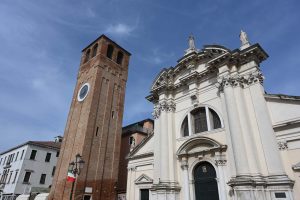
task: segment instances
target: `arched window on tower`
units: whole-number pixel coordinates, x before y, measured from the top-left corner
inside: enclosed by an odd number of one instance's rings
[[[207,131],[211,131],[215,129],[222,128],[222,125],[221,120],[217,113],[212,109],[206,106],[202,107],[200,107],[196,108],[189,113],[188,114],[184,119],[182,123],[181,129],[182,135],[183,137]],[[190,118],[191,122],[189,124],[189,120]],[[189,133],[190,130],[193,133]],[[187,116],[190,115],[190,117]]]
[[[123,54],[120,50],[117,55],[117,63],[121,65],[122,63],[123,58]]]
[[[94,58],[97,54],[98,46],[98,44],[95,44],[93,48],[92,58],[93,56]]]
[[[90,49],[88,49],[85,54],[85,58],[84,63],[85,63],[89,60],[90,56]]]
[[[114,51],[114,47],[113,46],[109,44],[107,50],[107,57],[111,59],[112,59],[113,51]]]

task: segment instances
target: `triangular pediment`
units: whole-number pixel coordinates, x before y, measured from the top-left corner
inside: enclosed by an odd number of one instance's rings
[[[150,184],[148,183],[153,183],[153,179],[152,179],[148,176],[144,174],[143,173],[140,177],[135,180],[135,184],[148,184],[146,183]]]

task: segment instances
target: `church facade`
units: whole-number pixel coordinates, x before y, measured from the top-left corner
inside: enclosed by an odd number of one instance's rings
[[[269,57],[259,44],[250,45],[245,32],[240,33],[241,47],[234,50],[218,45],[207,45],[201,50],[196,49],[193,36],[189,38],[189,47],[176,66],[161,70],[153,82],[150,93],[147,99],[153,103],[154,133],[148,136],[141,144],[136,146],[129,154],[128,173],[126,199],[135,200],[144,200],[148,199],[157,200],[209,200],[252,200],[256,199],[267,200],[279,199],[300,200],[300,97],[294,96],[270,94],[265,93],[263,85],[264,78],[260,69],[260,64]]]

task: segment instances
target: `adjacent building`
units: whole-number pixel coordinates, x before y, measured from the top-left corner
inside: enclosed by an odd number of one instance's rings
[[[195,47],[193,36],[189,38],[189,47],[176,66],[162,69],[153,82],[148,100],[154,104],[154,134],[148,135],[141,144],[135,147],[129,154],[127,192],[127,200],[232,200],[274,200],[278,199],[300,200],[300,97],[287,95],[266,93],[263,84],[264,77],[260,69],[260,64],[269,57],[259,44],[250,44],[244,31],[240,35],[241,44],[240,48],[232,50],[220,45],[206,45],[200,50]]]
[[[51,186],[53,177],[55,172],[57,160],[59,155],[61,142],[62,138],[58,136],[55,139],[55,141],[29,141],[25,143],[12,148],[0,154],[0,200],[11,200],[15,199],[18,195],[23,194],[27,194],[34,191],[37,192],[42,191],[47,192]]]
[[[126,126],[122,128],[121,146],[120,155],[119,167],[118,178],[117,186],[118,200],[125,200],[126,198],[127,176],[128,157],[127,157],[132,150],[138,146],[142,144],[149,135],[153,134],[153,129],[154,121],[151,119],[146,119]]]

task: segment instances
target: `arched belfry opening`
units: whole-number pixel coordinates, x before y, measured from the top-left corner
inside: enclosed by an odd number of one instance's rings
[[[212,164],[208,162],[200,162],[199,164],[195,166],[194,171],[194,180],[195,194],[196,200],[219,200],[218,187],[217,181],[216,178],[216,171]]]

